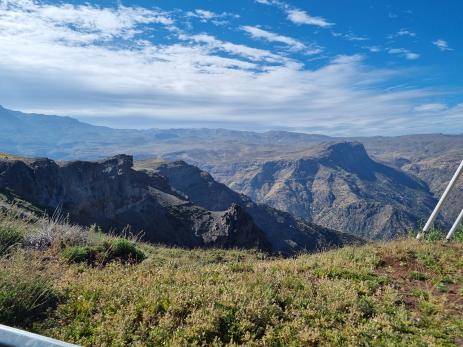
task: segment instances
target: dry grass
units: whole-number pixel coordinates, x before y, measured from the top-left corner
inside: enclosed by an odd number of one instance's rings
[[[46,280],[61,297],[59,305],[34,322],[31,329],[42,334],[84,345],[105,346],[202,346],[242,345],[255,346],[453,346],[462,344],[463,328],[462,312],[463,308],[463,244],[458,242],[444,244],[439,241],[416,242],[412,239],[357,247],[350,247],[314,255],[305,255],[292,259],[270,258],[254,251],[224,250],[186,250],[139,244],[147,258],[139,264],[115,262],[101,266],[90,266],[83,264],[68,264],[56,247],[41,249],[21,249],[0,261],[2,271],[20,273],[27,272]]]

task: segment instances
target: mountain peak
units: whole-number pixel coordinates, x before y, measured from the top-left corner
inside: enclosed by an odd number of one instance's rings
[[[340,166],[350,171],[358,169],[360,165],[364,167],[373,163],[366,150],[363,144],[358,142],[347,141],[345,142],[341,142],[328,144],[322,147],[319,157],[323,163]]]

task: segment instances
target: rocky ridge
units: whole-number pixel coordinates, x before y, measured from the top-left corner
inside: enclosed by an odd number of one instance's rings
[[[45,158],[31,159],[6,158],[0,159],[0,191],[9,196],[17,196],[51,213],[57,210],[69,216],[71,221],[83,225],[96,224],[107,230],[119,232],[130,226],[132,232],[136,233],[142,230],[144,239],[151,242],[187,247],[257,248],[270,251],[271,247],[264,234],[254,223],[251,217],[236,205],[230,205],[222,211],[212,212],[193,204],[174,192],[164,177],[154,174],[143,173],[132,169],[133,157],[125,155],[119,155],[109,159],[95,162],[76,161],[60,163]]]

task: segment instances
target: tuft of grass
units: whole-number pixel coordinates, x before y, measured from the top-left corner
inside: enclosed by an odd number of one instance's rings
[[[413,280],[415,280],[424,281],[428,279],[428,276],[424,273],[417,271],[411,271],[409,275],[409,278]]]
[[[26,234],[25,245],[34,249],[43,250],[52,247],[58,248],[58,249],[69,246],[82,246],[88,244],[88,238],[90,233],[94,232],[95,227],[87,228],[77,225],[71,224],[67,218],[60,216],[59,211],[51,217],[43,217],[34,222],[30,227],[30,232]]]
[[[22,243],[24,236],[22,231],[13,225],[4,223],[0,223],[0,256],[8,254],[14,247],[19,245]]]
[[[30,327],[32,323],[44,318],[48,311],[56,307],[60,296],[53,288],[49,281],[34,274],[13,274],[2,270],[0,273],[0,323],[8,325],[22,327]]]
[[[139,263],[145,259],[145,254],[137,247],[136,243],[126,239],[122,238],[117,238],[112,240],[104,245],[107,250],[107,258],[110,260],[118,260],[128,262],[132,262]]]
[[[85,262],[88,264],[92,264],[95,262],[98,251],[94,247],[84,246],[74,246],[66,248],[62,251],[62,256],[70,263],[80,263]]]
[[[136,243],[126,239],[120,238],[106,240],[99,245],[89,246],[77,246],[65,248],[61,254],[69,263],[80,263],[84,262],[90,265],[98,262],[103,265],[112,261],[119,261],[127,263],[139,263],[145,259],[146,257],[142,250],[137,247]]]
[[[0,256],[3,256],[9,253],[14,249],[22,245],[27,228],[27,224],[24,223],[20,216],[16,212],[12,211],[4,211],[0,213]]]

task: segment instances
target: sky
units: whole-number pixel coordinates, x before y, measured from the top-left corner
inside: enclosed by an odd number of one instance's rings
[[[95,124],[123,128],[167,128],[202,127],[253,130],[284,130],[344,136],[395,135],[418,133],[463,133],[463,0],[350,0],[168,0],[66,1],[0,0],[0,104],[7,108],[28,112],[71,116]]]

